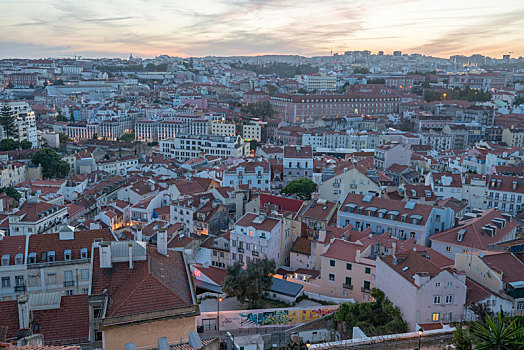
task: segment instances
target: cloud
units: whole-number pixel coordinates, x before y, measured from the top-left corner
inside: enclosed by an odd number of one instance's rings
[[[132,19],[136,18],[132,16],[129,16],[125,17],[120,17],[102,18],[84,19],[82,20],[85,22],[107,22],[120,21]]]

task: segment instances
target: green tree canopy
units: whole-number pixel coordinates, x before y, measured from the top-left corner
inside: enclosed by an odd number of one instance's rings
[[[255,306],[261,297],[263,292],[269,290],[272,284],[272,276],[276,270],[276,261],[265,259],[255,259],[250,261],[245,269],[240,261],[235,262],[232,266],[228,266],[226,270],[226,276],[223,283],[223,290],[227,295],[236,297],[239,302],[244,303],[247,299],[251,307]]]
[[[401,333],[407,332],[408,328],[407,324],[402,318],[400,310],[389,300],[381,290],[373,288],[370,295],[374,298],[374,302],[360,303],[342,303],[334,314],[334,320],[339,323],[345,323],[348,328],[357,326],[368,336],[372,336]]]
[[[453,344],[455,345],[455,349],[458,350],[471,350],[472,346],[472,341],[471,336],[470,336],[468,331],[464,329],[461,325],[457,325],[456,329],[453,334],[454,339]]]
[[[69,164],[61,159],[60,155],[51,149],[49,148],[45,148],[36,152],[33,156],[32,163],[36,165],[41,165],[42,167],[43,174],[45,178],[65,178],[69,174],[70,168]]]
[[[0,193],[5,193],[8,195],[6,196],[12,197],[17,203],[20,199],[21,195],[15,188],[11,187],[4,187],[0,188]]]
[[[274,114],[274,111],[272,105],[267,101],[261,101],[254,104],[250,104],[245,107],[242,108],[242,111],[249,114],[253,117],[262,117],[265,119],[272,118]]]
[[[357,67],[353,69],[353,73],[356,74],[368,74],[370,73],[369,69],[368,69],[365,67]]]
[[[291,195],[295,194],[296,195],[303,200],[311,200],[311,194],[317,190],[317,185],[311,179],[307,178],[302,178],[300,179],[294,180],[290,182],[285,186],[281,189],[280,193],[286,195]]]
[[[0,150],[2,151],[6,151],[15,150],[19,148],[20,147],[20,143],[19,142],[12,139],[6,138],[5,138],[0,141]]]
[[[20,142],[20,148],[22,148],[24,150],[32,148],[32,143],[26,140],[24,140]]]
[[[134,142],[135,140],[135,134],[133,133],[125,133],[127,134],[123,134],[120,138],[119,141],[126,142]]]
[[[13,114],[11,113],[11,109],[7,102],[4,102],[0,110],[0,125],[2,126],[4,138],[10,138],[15,137],[17,133],[16,131],[15,118]]]

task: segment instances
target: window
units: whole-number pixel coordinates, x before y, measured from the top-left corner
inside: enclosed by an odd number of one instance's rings
[[[82,269],[81,272],[81,279],[89,279],[89,270],[87,269]]]
[[[450,287],[453,285],[453,282],[451,281],[447,283],[447,286]]]
[[[351,263],[347,263],[346,265],[346,269],[349,270],[353,269],[352,268],[352,264]]]
[[[35,264],[36,262],[36,254],[37,253],[33,252],[29,254],[28,259],[28,263],[31,264]]]
[[[330,266],[333,267],[335,266],[335,260],[330,260]]]
[[[236,260],[236,254],[234,253],[232,253],[232,260]]]
[[[10,288],[11,284],[10,277],[2,277],[2,288]]]
[[[70,269],[69,271],[64,271],[64,280],[66,283],[69,282],[73,282],[73,273]]]
[[[74,291],[70,289],[71,290],[65,290],[65,295],[69,296],[74,295]]]
[[[48,285],[52,285],[56,284],[56,274],[54,273],[48,273]]]
[[[49,251],[47,254],[47,261],[50,262],[54,262],[55,260],[55,252],[53,251]]]
[[[329,276],[329,280],[331,281],[335,281],[335,275],[330,273]]]
[[[82,248],[81,251],[81,259],[87,259],[88,257],[88,249],[86,248]]]
[[[445,320],[450,321],[452,320],[452,312],[446,312],[445,315]]]
[[[371,272],[371,268],[367,267],[365,269],[365,274],[370,274]]]
[[[345,277],[345,284],[349,286],[350,286],[352,281],[351,278],[352,277]]]
[[[435,287],[440,287],[441,283],[440,285],[440,282],[436,282],[435,285]]]
[[[218,253],[215,249],[213,252],[213,256],[217,256],[218,254]]]
[[[453,295],[446,295],[445,302],[447,304],[452,304],[453,302]]]
[[[433,299],[433,304],[440,304],[441,300],[441,299],[440,295],[436,295],[438,296],[434,296]]]
[[[72,257],[72,253],[71,250],[68,249],[64,251],[64,260],[66,261],[70,261]]]
[[[446,246],[446,252],[450,252],[451,250],[451,246]]]
[[[524,301],[521,301],[517,303],[516,309],[520,311],[524,310]]]
[[[440,314],[438,313],[433,313],[432,316],[432,321],[434,322],[438,322],[440,318]]]
[[[368,290],[372,289],[370,287],[370,281],[364,281],[363,284],[363,288],[364,290]]]

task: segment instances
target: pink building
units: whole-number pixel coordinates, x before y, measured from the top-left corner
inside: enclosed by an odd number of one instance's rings
[[[375,286],[385,292],[386,296],[399,308],[410,330],[416,330],[419,324],[450,322],[458,322],[463,319],[466,296],[466,274],[442,268],[442,264],[448,265],[448,258],[441,259],[441,254],[436,258],[431,258],[426,251],[409,250],[404,253],[378,258],[376,264]]]

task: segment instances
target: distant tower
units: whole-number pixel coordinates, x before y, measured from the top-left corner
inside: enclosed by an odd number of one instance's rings
[[[332,58],[333,54],[332,47],[331,45],[330,55]]]
[[[134,60],[134,58],[131,52],[128,60],[130,61]]]

